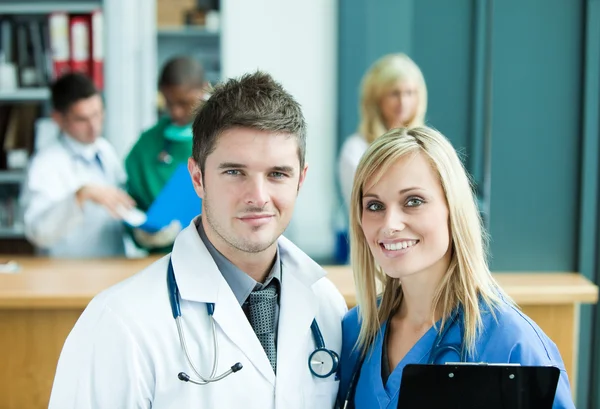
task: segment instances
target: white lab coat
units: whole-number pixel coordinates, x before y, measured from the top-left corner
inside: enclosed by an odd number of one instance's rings
[[[349,209],[354,178],[360,160],[368,148],[368,144],[364,138],[358,134],[354,134],[346,139],[341,148],[338,160],[338,172],[339,184],[346,208]]]
[[[60,136],[51,142],[33,157],[24,186],[22,196],[26,237],[40,249],[53,257],[94,257],[123,256],[125,251],[123,237],[124,231],[122,221],[114,219],[104,207],[88,201],[82,207],[76,202],[75,194],[78,189],[88,183],[118,186],[125,184],[126,177],[123,167],[112,146],[106,140],[99,138],[93,145],[83,145],[66,136]],[[97,151],[102,161],[102,167],[93,159]]]
[[[187,343],[192,361],[203,375],[209,376],[214,354],[212,333],[205,303],[215,303],[214,316],[218,341],[218,374],[223,372],[237,362],[242,362],[243,369],[220,381],[203,386],[183,382],[177,379],[178,372],[192,373],[185,360],[169,303],[166,282],[168,255],[141,272],[95,297],[76,324],[66,342],[59,361],[50,401],[50,409],[177,408],[254,408],[258,409],[333,408],[339,382],[333,375],[325,379],[316,378],[309,372],[308,357],[315,347],[310,326],[315,317],[323,335],[326,347],[339,354],[341,346],[341,321],[346,311],[345,301],[333,284],[324,277],[325,271],[284,237],[279,240],[282,269],[276,376],[262,347],[238,302],[199,236],[194,222],[176,238],[172,255],[175,276],[181,295],[181,308]]]

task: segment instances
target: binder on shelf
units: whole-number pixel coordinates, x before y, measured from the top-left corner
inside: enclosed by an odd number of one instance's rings
[[[3,57],[5,63],[11,63],[15,62],[14,60],[13,45],[13,25],[10,19],[2,18],[0,21],[0,46]]]
[[[104,77],[103,73],[104,65],[104,46],[103,42],[104,36],[104,23],[103,12],[100,10],[96,10],[91,13],[91,35],[90,39],[91,49],[91,76],[97,89],[102,91],[104,87]]]
[[[50,29],[50,23],[48,18],[42,20],[39,24],[39,28],[41,36],[42,43],[43,57],[43,70],[45,74],[46,83],[49,84],[53,81],[54,77],[53,58]]]
[[[36,84],[40,86],[44,86],[48,85],[50,78],[48,70],[47,72],[46,58],[43,41],[42,22],[33,19],[28,22],[30,44],[31,44],[33,66],[36,78]]]
[[[37,104],[19,104],[21,105],[12,106],[8,112],[7,123],[2,125],[5,129],[3,137],[3,149],[6,153],[11,150],[24,149],[28,152],[32,152],[34,141],[34,124],[39,116],[40,108]]]
[[[79,72],[91,77],[90,62],[90,24],[91,22],[89,16],[78,16],[71,16],[69,24],[70,52],[70,68],[72,72]]]
[[[36,71],[33,63],[31,60],[31,55],[29,47],[28,29],[24,22],[20,22],[16,25],[17,43],[17,58],[19,78],[18,82],[20,87],[33,87],[37,85]]]
[[[49,33],[52,56],[53,78],[55,79],[69,72],[70,70],[70,57],[69,30],[69,17],[67,13],[61,12],[54,12],[49,15]]]

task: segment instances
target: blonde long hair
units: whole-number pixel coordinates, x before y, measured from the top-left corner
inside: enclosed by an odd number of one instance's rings
[[[440,133],[428,127],[392,129],[374,141],[362,158],[357,169],[351,198],[350,221],[351,249],[351,262],[356,285],[361,325],[357,346],[362,348],[364,353],[372,344],[382,323],[399,307],[402,297],[402,288],[398,279],[390,278],[378,267],[363,233],[361,225],[363,207],[362,200],[365,184],[375,182],[395,163],[404,156],[420,152],[425,155],[438,176],[444,192],[448,208],[451,245],[451,258],[447,272],[440,281],[433,297],[432,312],[442,312],[441,331],[456,307],[461,307],[464,319],[464,344],[469,354],[474,354],[476,340],[482,328],[482,314],[487,305],[491,313],[504,300],[513,303],[492,277],[486,259],[487,236],[485,235],[469,178],[456,152],[448,140]],[[381,285],[382,294],[378,293],[378,285]],[[377,305],[380,295],[381,303]]]
[[[422,72],[413,60],[403,53],[386,55],[375,62],[362,79],[360,108],[361,112],[361,120],[358,131],[369,144],[388,130],[386,126],[379,107],[381,99],[389,88],[399,81],[413,81],[417,87],[418,105],[414,116],[407,127],[423,126],[427,109],[427,88]]]

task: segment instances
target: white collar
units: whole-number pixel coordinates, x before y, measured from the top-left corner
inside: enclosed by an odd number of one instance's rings
[[[98,142],[99,138],[91,144],[85,144],[78,141],[66,133],[63,132],[60,137],[64,144],[67,149],[72,156],[77,156],[82,158],[89,162],[93,162],[96,156],[100,151],[100,147]]]
[[[216,303],[218,283],[221,281],[225,281],[216,264],[199,235],[196,225],[197,216],[178,236],[174,244],[171,256],[176,279],[182,299],[200,302]],[[317,281],[326,275],[324,269],[286,238],[281,236],[278,241],[280,252],[283,274],[293,274],[298,281],[309,288]]]

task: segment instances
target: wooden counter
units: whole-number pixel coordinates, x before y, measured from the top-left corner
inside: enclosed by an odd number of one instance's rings
[[[50,391],[58,358],[65,339],[79,316],[90,300],[102,290],[134,274],[153,262],[156,258],[130,260],[126,259],[94,260],[56,260],[41,258],[12,258],[22,267],[18,274],[0,274],[0,353],[2,365],[0,369],[0,409],[28,409],[47,408]],[[565,362],[574,390],[579,326],[579,304],[584,303],[596,303],[598,296],[598,288],[588,280],[578,274],[562,273],[550,274],[530,273],[499,273],[494,275],[504,289],[521,307],[550,337],[557,344]],[[349,266],[325,266],[329,277],[342,293],[350,307],[356,304],[353,280]]]

